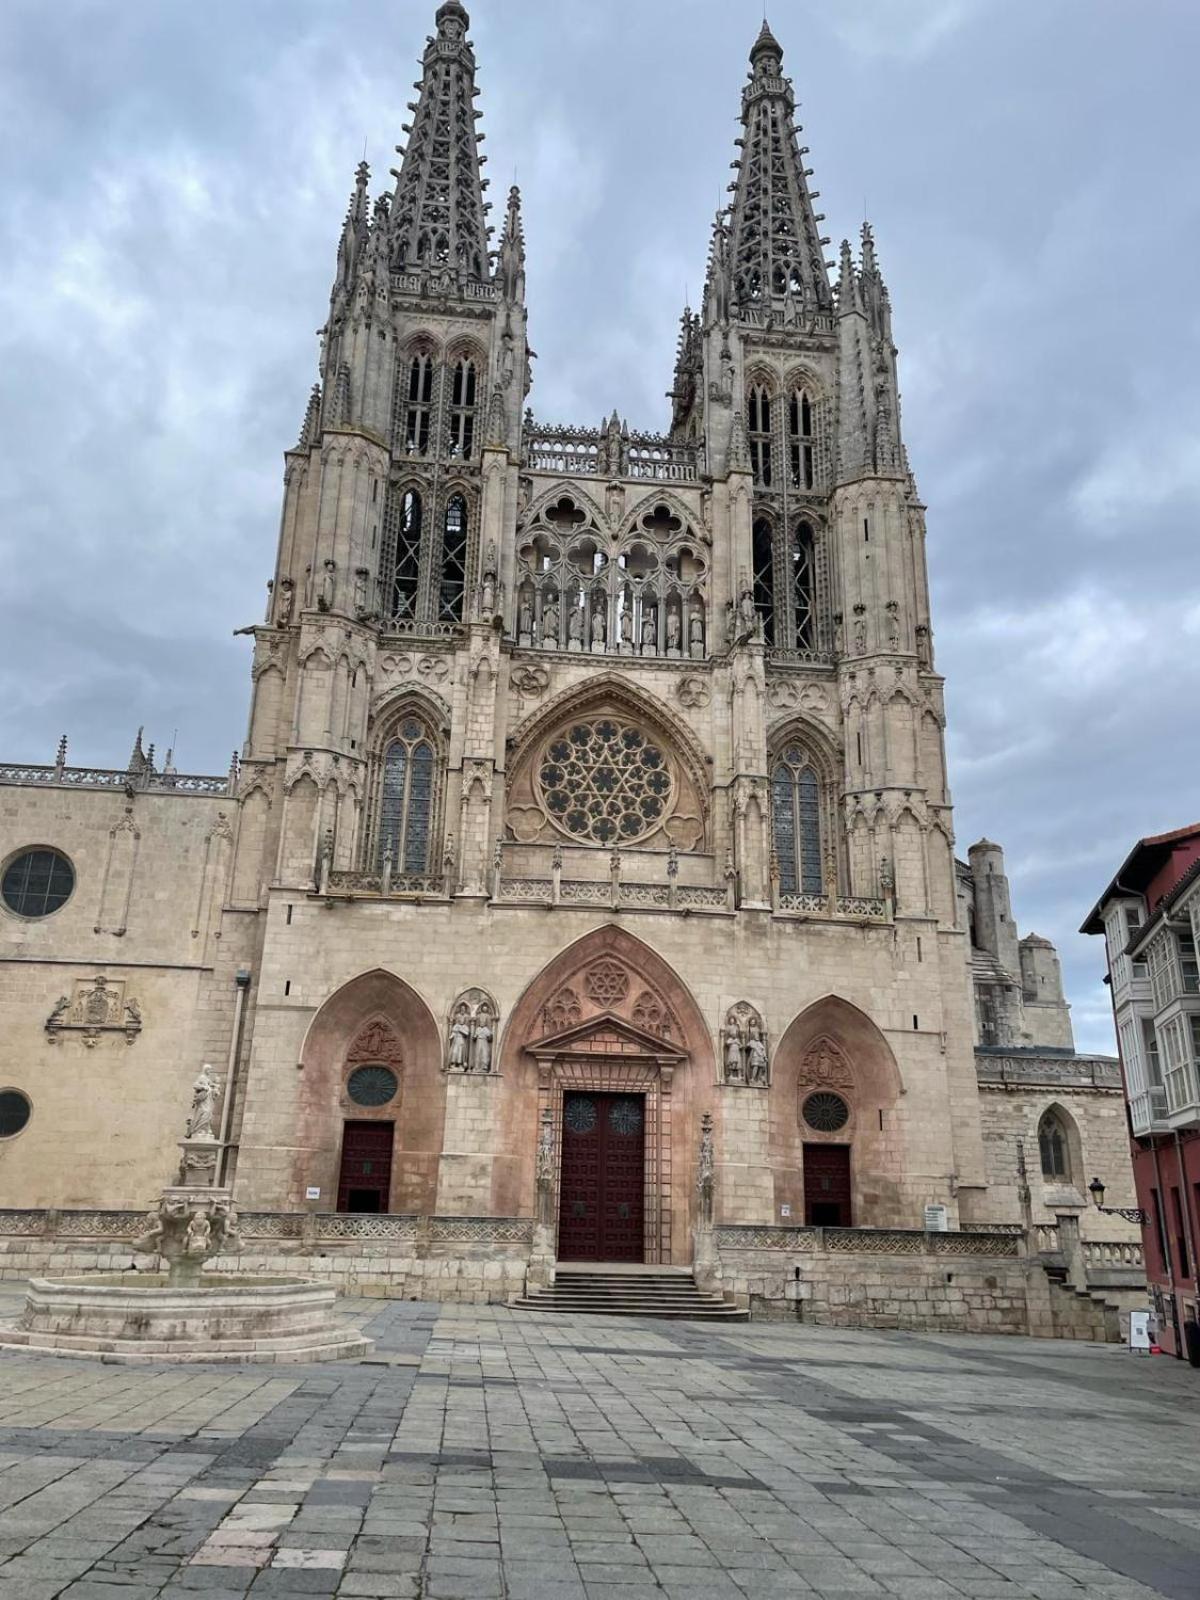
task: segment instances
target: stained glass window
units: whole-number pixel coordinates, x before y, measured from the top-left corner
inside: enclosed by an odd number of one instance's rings
[[[408,874],[426,874],[430,869],[430,849],[435,767],[435,747],[424,725],[417,717],[405,717],[384,752],[378,835],[378,865],[380,870],[389,859],[395,871]]]
[[[823,892],[820,810],[820,786],[816,773],[802,749],[795,745],[787,747],[775,763],[772,773],[772,813],[774,848],[780,876],[780,887],[783,893],[819,894]]]
[[[19,915],[32,918],[45,916],[59,909],[69,897],[74,887],[74,871],[67,858],[51,848],[24,851],[13,859],[4,870],[0,893],[6,906]]]
[[[0,1138],[11,1137],[22,1131],[29,1121],[31,1113],[31,1103],[24,1094],[16,1090],[0,1090]]]
[[[351,1073],[347,1081],[347,1093],[350,1099],[360,1106],[377,1107],[387,1104],[394,1098],[398,1090],[399,1082],[394,1072],[382,1065],[365,1065],[357,1068]]]
[[[581,843],[613,846],[635,842],[658,829],[671,816],[675,784],[665,752],[641,730],[612,717],[600,717],[591,722],[575,724],[551,739],[543,752],[536,774],[542,802],[553,824]]]
[[[1043,1116],[1039,1128],[1038,1137],[1041,1168],[1044,1178],[1063,1181],[1069,1177],[1069,1166],[1065,1133],[1058,1117],[1051,1111]]]
[[[443,527],[442,566],[439,591],[439,620],[455,622],[462,620],[466,576],[468,514],[465,498],[460,494],[453,494],[447,502]]]

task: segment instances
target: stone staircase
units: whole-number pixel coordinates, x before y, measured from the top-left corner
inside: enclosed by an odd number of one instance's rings
[[[596,1265],[558,1265],[553,1287],[529,1290],[509,1305],[518,1310],[612,1316],[637,1316],[663,1319],[749,1322],[749,1312],[730,1303],[718,1294],[700,1291],[688,1269]]]

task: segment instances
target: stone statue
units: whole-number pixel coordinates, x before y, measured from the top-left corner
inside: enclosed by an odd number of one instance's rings
[[[449,1068],[464,1071],[468,1070],[471,1030],[469,1015],[466,1006],[461,1006],[456,1014],[450,1030],[448,1061]]]
[[[496,607],[497,575],[496,570],[496,551],[494,543],[489,543],[482,583],[481,598],[481,606],[483,617],[488,618],[494,615]]]
[[[595,649],[603,649],[606,641],[606,624],[603,609],[597,608],[593,610],[591,621],[590,632],[591,645]]]
[[[532,636],[533,616],[532,607],[527,597],[521,601],[518,624],[520,636]]]
[[[756,1024],[752,1022],[750,1026],[750,1034],[746,1047],[746,1081],[754,1085],[766,1085],[768,1078],[768,1054],[767,1049]]]
[[[150,1254],[158,1252],[164,1236],[164,1223],[158,1207],[148,1210],[146,1221],[146,1232],[135,1237],[131,1242],[131,1248],[134,1253]]]
[[[557,602],[551,598],[544,606],[542,617],[542,639],[544,643],[557,646],[559,641],[559,612]]]
[[[652,652],[656,648],[657,636],[657,619],[655,607],[646,607],[643,613],[641,632],[641,641],[643,650]]]
[[[286,578],[281,580],[279,593],[275,610],[275,623],[278,628],[290,624],[292,616],[295,594],[294,582],[290,579]]]
[[[697,1188],[700,1201],[701,1222],[706,1225],[712,1222],[715,1178],[715,1157],[712,1118],[711,1114],[705,1112],[702,1117],[697,1172]]]
[[[755,606],[752,591],[748,587],[740,593],[738,604],[738,619],[744,637],[752,637],[757,633],[759,624],[758,612]]]
[[[187,1139],[216,1139],[214,1124],[217,1103],[221,1088],[220,1081],[209,1064],[205,1063],[193,1086],[192,1106],[187,1125]]]
[[[895,890],[895,873],[894,868],[889,857],[885,856],[880,858],[879,871],[879,882],[880,890],[882,898],[893,898]]]
[[[724,1048],[724,1075],[726,1083],[738,1083],[744,1081],[741,1040],[735,1026],[730,1025],[726,1028]]]
[[[681,625],[679,615],[674,609],[670,609],[667,614],[666,629],[667,646],[669,650],[679,650],[681,637]]]
[[[554,1147],[553,1124],[551,1114],[548,1109],[543,1112],[540,1127],[536,1163],[536,1181],[539,1189],[547,1189],[552,1185],[554,1176]]]
[[[187,1226],[184,1243],[184,1253],[189,1257],[203,1261],[210,1253],[210,1246],[212,1242],[212,1228],[208,1217],[203,1211],[197,1211],[191,1218]]]
[[[694,648],[699,648],[702,652],[704,640],[704,627],[702,615],[699,611],[693,611],[689,624],[689,643]]]
[[[332,609],[335,597],[335,585],[336,563],[331,559],[326,559],[323,564],[320,593],[318,599],[318,608],[322,611],[328,611]]]
[[[627,606],[622,609],[620,620],[620,635],[622,644],[631,645],[633,637],[633,621],[631,608]]]
[[[581,643],[583,635],[583,609],[577,606],[571,609],[568,626],[569,640],[574,643]]]
[[[45,1025],[47,1029],[53,1029],[61,1026],[65,1014],[70,1010],[71,1002],[70,997],[62,996],[58,1000],[48,1018]]]
[[[493,1030],[490,1025],[491,1018],[488,1010],[481,1010],[475,1025],[472,1046],[471,1070],[477,1073],[488,1074],[491,1070]]]
[[[854,647],[857,654],[865,654],[867,639],[867,626],[865,616],[860,615],[855,618],[854,625]]]

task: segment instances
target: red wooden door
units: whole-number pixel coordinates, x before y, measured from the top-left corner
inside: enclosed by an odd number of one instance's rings
[[[644,1202],[644,1097],[640,1095],[571,1092],[564,1095],[558,1255],[564,1261],[641,1262],[644,1258],[643,1220]]]
[[[337,1205],[338,1212],[365,1213],[382,1213],[388,1210],[390,1189],[394,1125],[384,1121],[345,1121]]]
[[[843,1145],[806,1143],[803,1147],[803,1167],[805,1198],[805,1221],[807,1226],[851,1226],[851,1196],[850,1147]]]

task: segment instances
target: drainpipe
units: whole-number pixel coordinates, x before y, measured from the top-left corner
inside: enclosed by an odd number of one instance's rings
[[[237,1072],[242,1032],[243,1015],[246,996],[251,980],[251,971],[247,968],[239,968],[235,976],[236,990],[234,1018],[227,1067],[220,1136],[221,1147],[217,1180],[217,1187],[224,1186],[229,1157],[229,1137],[232,1126],[237,1084]]]
[[[1152,1225],[1158,1245],[1164,1256],[1173,1315],[1172,1320],[1177,1333],[1177,1345],[1182,1346],[1182,1327],[1176,1291],[1174,1269],[1174,1257],[1171,1246],[1165,1188],[1162,1180],[1157,1141],[1152,1133],[1151,1144],[1158,1197],[1158,1205],[1153,1214]],[[1176,1359],[1183,1359],[1182,1348],[1176,1348]]]

